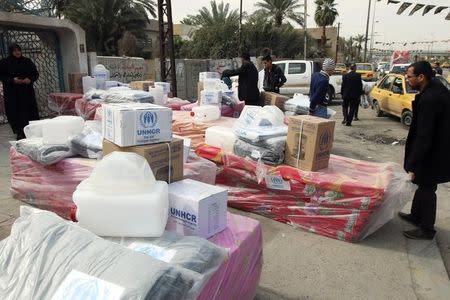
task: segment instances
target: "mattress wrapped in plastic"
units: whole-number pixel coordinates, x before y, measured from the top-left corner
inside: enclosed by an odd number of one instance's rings
[[[409,176],[400,165],[393,163],[377,163],[363,161],[331,155],[328,168],[315,172],[303,171],[293,167],[283,165],[274,167],[230,154],[223,154],[219,148],[203,146],[196,149],[198,155],[216,162],[219,168],[216,179],[216,185],[222,186],[228,189],[228,205],[235,208],[259,214],[284,223],[322,235],[342,240],[354,242],[365,238],[393,218],[398,211],[412,198],[415,188],[411,181]]]

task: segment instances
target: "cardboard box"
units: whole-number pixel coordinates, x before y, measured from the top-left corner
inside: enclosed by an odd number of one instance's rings
[[[265,105],[274,105],[284,112],[285,111],[284,106],[285,102],[289,99],[289,97],[272,92],[261,92],[260,95],[261,101],[265,107]]]
[[[184,235],[196,235],[204,238],[208,238],[224,230],[227,226],[227,201],[228,197],[226,189],[189,179],[186,179],[181,181],[173,183],[169,185],[169,216],[166,228],[168,230],[177,232]]]
[[[165,181],[169,183],[181,180],[183,179],[183,139],[173,139],[173,141],[169,143],[163,143],[146,145],[129,147],[121,147],[107,140],[103,140],[103,154],[106,155],[114,151],[125,152],[133,152],[145,158],[149,164],[157,180]],[[170,178],[169,175],[169,169],[170,171]]]
[[[102,123],[103,137],[108,140],[122,147],[148,144],[164,142],[170,142],[172,139],[172,110],[169,108],[146,103],[121,103],[119,104],[107,104],[103,105],[103,114]]]
[[[289,123],[285,155],[285,163],[306,171],[316,171],[327,167],[334,138],[335,121],[304,115],[300,116],[294,116],[289,118]]]
[[[147,80],[145,81],[134,81],[129,84],[129,87],[134,90],[138,90],[147,91],[147,92],[149,91],[149,87],[154,87],[154,81]]]
[[[201,97],[201,92],[204,88],[204,85],[202,81],[199,81],[197,84],[197,100],[200,101]]]
[[[69,92],[72,93],[84,94],[83,92],[83,88],[82,77],[87,76],[87,74],[85,73],[70,73],[68,74]]]

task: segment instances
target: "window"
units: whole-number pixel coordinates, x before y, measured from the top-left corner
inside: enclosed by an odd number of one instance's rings
[[[381,89],[389,90],[393,81],[394,81],[395,77],[396,76],[387,76],[379,86],[380,90]]]
[[[357,64],[356,67],[357,65],[357,70],[370,71],[372,71],[372,66],[369,64]]]
[[[289,63],[288,70],[288,74],[300,74],[305,73],[306,69],[306,63]]]
[[[403,82],[401,78],[395,78],[394,83],[393,81],[392,89],[393,93],[398,94],[403,94]]]

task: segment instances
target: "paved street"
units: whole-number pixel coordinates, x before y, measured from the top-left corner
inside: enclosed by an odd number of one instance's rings
[[[430,241],[411,241],[404,238],[401,231],[410,226],[396,218],[362,242],[353,244],[332,239],[299,230],[263,217],[230,209],[233,212],[249,216],[262,222],[264,239],[264,267],[257,299],[447,299],[450,294],[450,282],[443,262],[450,259],[450,184],[439,186],[438,195],[438,206],[437,239]],[[337,103],[333,108],[339,111],[335,118],[337,122],[333,153],[359,159],[374,161],[392,161],[401,163],[404,149],[403,142],[407,133],[407,128],[403,127],[397,118],[391,117],[376,118],[370,109],[360,111],[360,122],[354,122],[353,127],[345,127],[340,124],[340,107]],[[17,216],[20,203],[9,197],[9,176],[8,139],[12,138],[8,126],[2,125],[0,129],[0,240],[8,235],[11,222]],[[405,207],[406,212],[410,207]]]

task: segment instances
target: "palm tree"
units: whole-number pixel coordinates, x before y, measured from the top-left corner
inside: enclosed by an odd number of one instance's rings
[[[350,61],[353,61],[354,57],[354,43],[355,45],[354,39],[355,38],[351,37],[346,40],[345,41],[345,51],[347,59],[350,59]]]
[[[303,27],[304,22],[303,17],[299,14],[294,11],[302,6],[302,5],[298,3],[298,0],[262,0],[262,2],[257,2],[256,5],[266,11],[273,16],[274,22],[276,27],[280,27],[284,19],[290,19]]]
[[[362,34],[358,34],[355,39],[355,44],[357,51],[357,59],[360,60],[361,60],[361,55],[362,45],[365,41],[365,36]]]
[[[117,55],[117,45],[118,41],[127,30],[139,39],[144,39],[145,37],[142,30],[148,21],[148,14],[156,16],[155,4],[153,0],[98,0],[94,1],[90,0],[66,0],[64,6],[60,6],[60,14],[81,26],[85,30],[87,47],[89,51],[96,51],[104,55]],[[61,1],[55,0],[55,2],[63,2]]]
[[[322,32],[322,54],[325,54],[326,34],[326,26],[334,25],[333,24],[335,20],[338,15],[337,9],[335,8],[336,4],[333,0],[316,0],[315,3],[317,6],[315,13],[314,19],[318,26],[322,27],[323,31]]]
[[[206,7],[201,8],[197,15],[189,15],[181,21],[181,23],[189,25],[210,26],[219,24],[232,23],[239,24],[239,14],[238,10],[230,10],[230,3],[224,4],[222,0],[218,6],[215,0],[210,2],[211,10]]]

